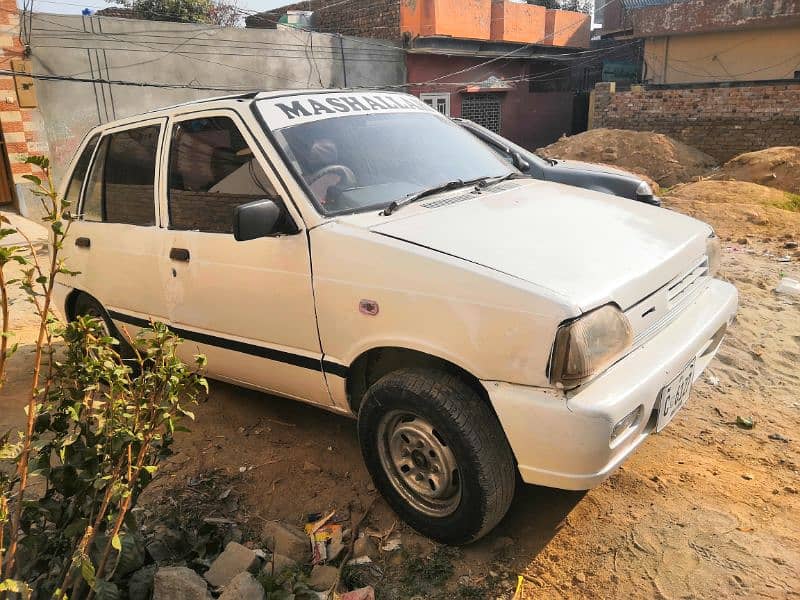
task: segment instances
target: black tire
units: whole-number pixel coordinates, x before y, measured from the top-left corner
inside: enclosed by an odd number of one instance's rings
[[[124,360],[129,361],[135,357],[135,353],[127,341],[125,337],[116,327],[107,312],[97,300],[85,293],[79,293],[74,302],[74,316],[90,316],[102,320],[106,328],[110,335],[119,341],[119,345],[116,350]]]
[[[377,488],[397,514],[417,531],[439,542],[454,545],[467,544],[480,538],[494,528],[507,512],[513,498],[516,479],[516,467],[513,455],[499,421],[487,403],[468,385],[455,375],[432,369],[414,368],[399,370],[386,375],[370,387],[365,395],[358,414],[358,434],[363,458]],[[427,460],[428,448],[421,445],[424,463],[414,456],[410,473],[406,464],[398,466],[398,455],[408,456],[408,449],[422,443],[412,436],[412,446],[402,446],[409,441],[403,432],[405,427],[418,427],[417,419],[428,427],[448,455],[454,457],[457,468],[447,482],[451,489],[460,488],[439,504],[426,504],[425,492],[418,494],[411,488],[425,483],[426,472],[440,470],[438,458]],[[390,431],[387,421],[397,423]],[[430,487],[435,490],[434,481],[430,479]]]

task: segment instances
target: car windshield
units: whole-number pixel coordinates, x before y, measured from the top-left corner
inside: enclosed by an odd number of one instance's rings
[[[270,128],[288,161],[310,190],[319,211],[326,215],[382,208],[429,189],[448,184],[458,188],[458,182],[502,176],[515,170],[472,135],[417,100],[408,96],[392,95],[406,103],[406,110],[360,110],[354,114],[314,115],[303,122],[302,105],[294,105],[300,123]],[[270,126],[269,112],[262,110],[267,122]],[[354,95],[363,105],[367,106],[362,96]]]

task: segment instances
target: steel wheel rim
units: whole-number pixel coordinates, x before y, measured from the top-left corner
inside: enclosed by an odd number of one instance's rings
[[[383,469],[395,490],[415,509],[429,516],[442,517],[452,514],[457,508],[461,499],[461,476],[455,456],[444,438],[429,421],[415,414],[404,411],[393,411],[383,416],[378,426],[379,458]]]

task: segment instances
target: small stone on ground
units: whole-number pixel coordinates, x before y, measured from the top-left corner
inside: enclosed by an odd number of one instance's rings
[[[212,597],[208,590],[206,582],[197,573],[186,567],[165,567],[160,569],[155,573],[153,600],[211,600]]]
[[[258,581],[248,572],[243,572],[233,578],[225,588],[218,600],[265,600],[265,593],[264,589]]]
[[[272,575],[277,575],[286,569],[295,567],[298,562],[281,554],[273,554],[270,560],[265,565],[262,570],[262,572]]]
[[[235,542],[230,542],[223,551],[212,564],[208,571],[204,575],[205,579],[214,587],[221,587],[227,585],[234,577],[243,572],[248,571],[254,568],[258,565],[258,558],[254,551]]]
[[[276,521],[271,521],[266,523],[262,531],[262,535],[265,540],[268,549],[298,562],[305,562],[310,556],[310,540],[303,532],[296,528]]]
[[[312,570],[308,582],[309,586],[312,590],[319,591],[324,591],[330,589],[336,582],[338,578],[338,569],[331,566],[316,565]]]

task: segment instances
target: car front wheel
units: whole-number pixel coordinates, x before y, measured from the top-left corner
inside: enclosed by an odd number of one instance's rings
[[[464,544],[478,539],[490,531],[505,515],[513,497],[515,482],[515,465],[512,453],[499,422],[488,404],[468,385],[455,375],[431,369],[402,369],[384,376],[369,388],[360,407],[358,419],[359,439],[363,456],[375,484],[397,514],[418,531],[435,540],[449,544]]]

